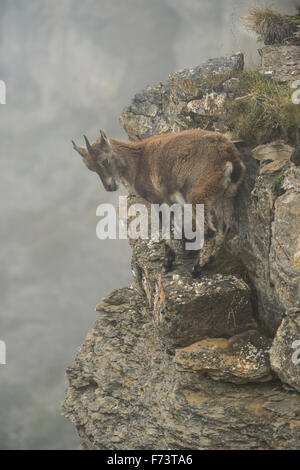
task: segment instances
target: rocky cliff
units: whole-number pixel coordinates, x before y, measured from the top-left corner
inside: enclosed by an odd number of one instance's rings
[[[237,136],[231,136],[239,148],[247,167],[246,179],[236,199],[234,226],[222,251],[199,279],[193,279],[189,273],[193,259],[178,246],[178,255],[172,273],[162,274],[163,244],[140,240],[131,240],[133,285],[112,292],[97,305],[97,320],[67,371],[69,382],[62,413],[77,427],[83,449],[300,449],[300,366],[294,347],[300,336],[300,169],[290,161],[295,142],[280,139],[252,148],[246,147]],[[131,139],[140,139],[155,134],[197,127],[231,133],[224,117],[231,102],[236,99],[235,91],[243,65],[243,54],[237,54],[230,57],[211,60],[200,66],[180,71],[170,76],[166,84],[153,85],[135,96],[130,106],[123,111],[121,122]],[[281,58],[279,67],[270,59],[270,45],[262,50],[262,73],[269,72],[271,63],[274,75],[284,73],[284,81],[294,80],[295,73],[289,73],[279,49],[289,47],[285,45],[275,49]],[[290,56],[295,53],[299,64],[299,46],[293,43]],[[129,205],[139,199],[132,194],[128,199]]]

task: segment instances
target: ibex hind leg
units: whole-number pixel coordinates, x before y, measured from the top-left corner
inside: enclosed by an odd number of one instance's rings
[[[226,199],[220,199],[214,202],[213,208],[215,213],[217,224],[217,228],[214,233],[211,229],[211,226],[208,221],[211,220],[211,212],[208,217],[203,248],[200,250],[192,271],[192,275],[195,277],[199,275],[201,271],[207,264],[211,263],[216,255],[224,244],[227,235],[231,228],[233,212],[233,200],[230,198]]]
[[[205,202],[205,236],[203,248],[200,251],[192,271],[193,276],[198,275],[203,267],[207,264],[212,261],[215,255],[222,245],[227,233],[230,228],[232,217],[232,198],[235,193],[230,191],[233,185],[235,190],[237,186],[232,184],[232,176],[234,168],[232,162],[228,161],[225,165],[221,180],[219,174],[214,181],[210,181],[200,192],[192,194],[193,203]],[[215,229],[212,219],[213,210],[215,212],[217,225],[217,229]],[[240,171],[243,172],[243,167],[241,166]],[[229,197],[226,198],[227,191]]]
[[[232,225],[233,211],[233,198],[226,198],[228,199],[223,199],[218,202],[216,209],[216,215],[218,219],[218,223],[219,229],[216,237],[215,246],[215,255],[224,244],[226,237],[230,230]]]
[[[176,257],[175,251],[170,240],[166,240],[164,246],[165,244],[165,258],[163,264],[162,269],[164,273],[167,273],[171,271],[173,266],[173,263]]]
[[[203,246],[200,250],[197,256],[196,261],[192,269],[192,273],[193,277],[197,277],[200,273],[202,268],[206,265],[212,260],[214,252],[214,248],[217,231],[212,219],[212,204],[209,200],[204,203],[204,215],[205,213],[204,222],[204,241]],[[196,220],[195,213],[193,213],[193,227],[202,233],[203,227],[199,226],[198,228],[199,221]]]
[[[196,261],[192,269],[191,273],[193,277],[198,277],[200,274],[203,268],[208,264],[213,261],[214,256],[215,252],[215,246],[216,236],[213,236],[209,238],[205,237],[204,244],[202,248],[199,252],[197,256]]]

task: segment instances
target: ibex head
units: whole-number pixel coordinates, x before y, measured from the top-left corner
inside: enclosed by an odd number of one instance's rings
[[[77,146],[74,141],[72,141],[73,147],[82,157],[85,164],[89,170],[96,172],[99,176],[103,184],[106,191],[115,191],[119,188],[116,179],[117,175],[113,159],[113,150],[110,143],[105,134],[101,129],[100,131],[100,137],[91,144],[90,143],[85,135],[84,137],[87,148]]]

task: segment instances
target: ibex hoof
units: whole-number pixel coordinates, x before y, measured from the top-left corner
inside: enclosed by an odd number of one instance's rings
[[[210,239],[214,237],[216,234],[216,230],[214,230],[210,228],[208,228],[206,233],[205,234],[206,239]]]
[[[166,274],[170,272],[172,269],[172,264],[171,264],[166,263],[162,265],[162,273]]]
[[[191,273],[192,277],[195,278],[199,277],[201,273],[201,269],[199,265],[197,265],[193,267]]]

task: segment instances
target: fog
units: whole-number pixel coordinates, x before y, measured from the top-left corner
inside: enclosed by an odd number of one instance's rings
[[[124,106],[128,104],[134,94],[149,84],[165,81],[169,74],[184,67],[198,64],[210,57],[226,55],[242,50],[246,55],[246,67],[253,67],[259,63],[256,36],[244,30],[239,20],[253,1],[217,0],[80,0],[0,0],[0,80],[5,80],[7,92],[5,105],[0,105],[0,153],[2,170],[0,174],[1,247],[0,256],[0,340],[6,341],[7,365],[0,365],[0,449],[78,449],[78,439],[72,425],[59,415],[65,389],[65,370],[75,357],[76,350],[95,321],[94,305],[111,290],[131,283],[130,252],[126,241],[99,241],[96,237],[96,208],[100,202],[117,202],[118,194],[105,193],[96,174],[88,172],[71,146],[71,139],[83,145],[82,133],[94,140],[102,127],[110,137],[126,138],[118,119]],[[271,3],[285,12],[293,12],[294,2],[285,0]]]

